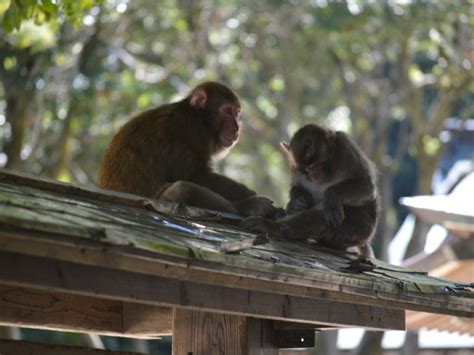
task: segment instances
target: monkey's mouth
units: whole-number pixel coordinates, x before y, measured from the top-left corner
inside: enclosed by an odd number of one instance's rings
[[[324,175],[324,163],[321,163],[317,164],[311,164],[306,166],[302,168],[302,172],[308,177],[308,179],[317,183],[318,183],[322,182]]]
[[[225,148],[232,146],[237,140],[238,139],[238,135],[234,134],[224,134],[220,136],[220,138],[219,142],[222,147]]]

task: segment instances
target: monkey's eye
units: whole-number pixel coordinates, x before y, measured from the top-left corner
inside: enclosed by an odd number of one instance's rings
[[[307,160],[307,161],[312,159],[314,154],[314,152],[312,148],[313,147],[307,147],[304,153],[304,159]]]
[[[225,108],[224,112],[229,115],[233,115],[232,108],[230,107],[226,107],[228,108]]]

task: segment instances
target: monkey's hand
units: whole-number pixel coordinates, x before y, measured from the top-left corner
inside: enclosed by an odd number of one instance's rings
[[[253,217],[249,217],[245,219],[240,223],[240,227],[249,230],[256,232],[262,233],[266,233],[273,236],[279,237],[283,237],[284,227],[282,224],[266,218],[255,216]]]
[[[323,205],[323,211],[326,222],[330,227],[335,227],[341,224],[345,217],[344,212],[343,205],[338,198],[331,194],[329,190],[324,194]]]
[[[311,201],[307,196],[299,196],[291,199],[288,203],[286,207],[286,213],[291,215],[301,211],[306,210],[311,208],[313,203],[312,199],[311,197]]]
[[[253,216],[272,217],[278,214],[279,211],[280,210],[273,206],[273,201],[266,197],[258,195],[253,195],[242,200],[235,202],[234,206],[241,215],[246,216]]]

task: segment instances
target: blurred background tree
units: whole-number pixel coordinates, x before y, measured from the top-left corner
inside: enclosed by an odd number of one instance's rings
[[[398,0],[374,2],[359,1],[335,2],[323,0],[302,1],[162,0],[79,0],[0,0],[3,28],[0,33],[0,166],[86,185],[94,184],[101,157],[111,137],[132,114],[181,98],[193,85],[205,80],[217,80],[228,84],[238,92],[243,102],[244,133],[237,147],[219,167],[221,171],[284,204],[287,198],[288,184],[287,163],[277,146],[303,124],[313,122],[349,132],[376,164],[380,173],[380,191],[384,207],[378,228],[375,247],[378,257],[386,259],[387,246],[406,213],[397,204],[401,195],[430,194],[431,180],[444,146],[439,137],[446,117],[472,118],[474,114],[474,49],[472,39],[474,20],[474,3],[463,0],[428,2]],[[360,354],[374,354],[380,351],[381,333],[369,333],[358,350]],[[422,233],[415,233],[406,254],[418,252],[423,244]],[[322,353],[331,354],[329,345]]]

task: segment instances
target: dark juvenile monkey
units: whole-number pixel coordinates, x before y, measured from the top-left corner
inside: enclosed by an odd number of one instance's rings
[[[244,220],[242,226],[256,231],[265,232],[293,239],[314,239],[323,245],[338,249],[357,247],[360,253],[366,256],[374,256],[369,243],[374,233],[378,214],[378,196],[376,186],[376,175],[374,166],[365,155],[345,133],[327,130],[311,123],[297,131],[289,144],[282,143],[282,147],[287,153],[290,163],[292,182],[290,193],[290,200],[287,206],[287,215],[276,222],[259,217],[251,217]]]
[[[242,184],[214,172],[211,161],[223,158],[236,143],[239,137],[239,121],[241,106],[237,95],[225,85],[215,82],[205,82],[193,89],[187,97],[180,101],[155,108],[137,115],[124,125],[113,138],[103,158],[100,168],[98,186],[101,188],[136,194],[165,201],[183,203],[195,206],[246,215],[270,216],[278,210],[272,206],[272,201],[255,193]]]

